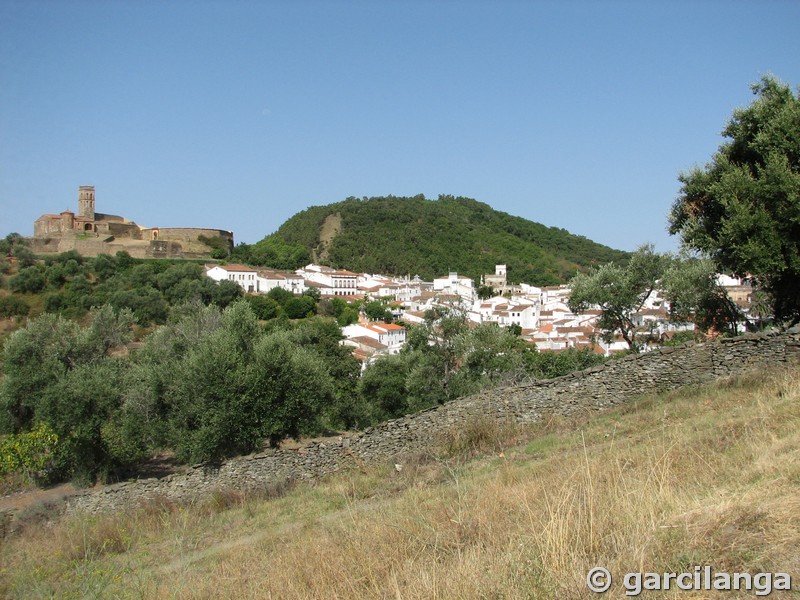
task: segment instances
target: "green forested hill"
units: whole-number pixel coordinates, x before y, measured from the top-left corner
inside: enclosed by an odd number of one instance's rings
[[[238,258],[282,268],[297,268],[303,261],[312,260],[359,272],[418,275],[427,280],[453,271],[475,278],[485,273],[493,273],[496,264],[507,264],[509,280],[537,285],[550,285],[564,282],[580,269],[614,260],[624,260],[628,254],[596,243],[558,228],[550,227],[492,209],[489,205],[468,198],[441,196],[435,201],[423,197],[390,197],[354,198],[324,206],[314,206],[293,216],[274,233],[255,245],[237,247]]]

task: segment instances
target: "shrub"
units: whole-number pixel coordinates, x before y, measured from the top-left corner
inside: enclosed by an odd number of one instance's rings
[[[44,307],[46,312],[53,313],[58,313],[68,306],[68,302],[66,296],[63,292],[54,292],[46,295],[44,299]]]
[[[30,308],[24,300],[15,296],[8,296],[0,299],[0,318],[5,318],[17,316],[26,316],[29,312]]]
[[[23,293],[36,293],[41,291],[45,286],[45,278],[39,269],[33,265],[20,270],[18,274],[9,280],[9,288],[13,291]]]
[[[281,306],[273,299],[264,295],[251,295],[246,298],[257,317],[261,320],[269,320],[277,317],[281,311]]]
[[[219,259],[225,259],[229,257],[231,253],[231,242],[221,237],[208,237],[201,235],[198,236],[198,240],[210,248],[212,258]]]
[[[58,463],[58,458],[60,446],[58,436],[46,423],[39,423],[31,431],[9,436],[0,441],[0,477],[5,478],[16,473],[28,479],[39,483],[48,481]]]
[[[489,416],[479,416],[471,419],[459,427],[452,427],[443,434],[440,439],[440,446],[442,451],[446,456],[455,457],[469,457],[501,451],[505,448],[519,442],[520,427],[513,423],[503,423]]]
[[[291,319],[302,319],[307,317],[316,313],[316,304],[314,299],[307,295],[303,295],[298,297],[294,297],[288,300],[284,306],[285,314]]]

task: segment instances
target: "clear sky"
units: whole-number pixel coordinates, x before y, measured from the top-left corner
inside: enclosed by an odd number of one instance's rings
[[[666,233],[666,215],[679,190],[678,173],[707,162],[721,142],[720,132],[734,109],[752,102],[750,85],[769,72],[796,89],[800,82],[800,2],[796,1],[435,1],[99,1],[0,1],[0,233],[31,235],[39,214],[77,209],[78,186],[95,185],[98,212],[121,214],[145,226],[233,229],[237,241],[256,242],[301,209],[355,196],[452,194],[474,198],[502,211],[580,234],[616,248],[630,250],[649,241],[660,251],[676,250],[678,243]]]

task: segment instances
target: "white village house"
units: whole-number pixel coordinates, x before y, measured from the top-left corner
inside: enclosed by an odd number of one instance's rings
[[[355,324],[349,325],[343,328],[343,335],[347,338],[352,338],[362,336],[373,338],[391,350],[391,353],[398,353],[406,341],[406,329],[400,325],[394,324],[377,323],[375,324]]]
[[[441,293],[458,296],[463,300],[470,304],[475,300],[476,294],[474,287],[474,282],[469,277],[459,276],[457,272],[450,272],[447,277],[441,277],[433,279],[433,290]]]
[[[344,270],[339,270],[324,266],[314,264],[310,264],[296,272],[306,281],[307,287],[314,287],[319,290],[322,296],[355,296],[359,294],[357,283],[358,277],[356,273]]]
[[[227,280],[235,282],[247,293],[260,293],[257,269],[237,264],[229,264],[227,265],[205,265],[206,273],[207,276],[217,282]]]
[[[497,296],[486,300],[476,302],[472,309],[468,314],[470,320],[477,323],[492,322],[504,327],[516,325],[524,329],[534,329],[538,324],[539,316],[538,303],[525,300],[509,299],[502,296]]]
[[[269,269],[259,268],[257,274],[257,278],[261,292],[266,293],[275,288],[280,288],[297,295],[303,294],[306,289],[305,281],[301,276],[294,272]]]
[[[353,347],[353,355],[362,362],[362,369],[381,356],[399,353],[406,341],[406,328],[395,324],[375,323],[377,324],[354,324],[344,327],[342,331],[345,338],[341,344]]]
[[[224,265],[206,265],[206,274],[215,281],[233,281],[247,293],[265,293],[278,287],[299,295],[312,287],[318,289],[323,297],[337,296],[357,301],[367,298],[394,299],[389,304],[395,317],[409,323],[423,323],[427,311],[434,309],[452,310],[465,315],[473,323],[492,322],[504,327],[517,326],[521,328],[521,337],[542,351],[560,351],[569,348],[592,347],[595,352],[607,355],[626,350],[627,344],[618,336],[610,343],[605,342],[597,325],[601,312],[598,307],[592,307],[577,316],[569,308],[570,289],[567,285],[536,287],[522,283],[512,286],[507,283],[505,265],[497,265],[494,275],[485,275],[481,281],[506,290],[506,295],[478,301],[472,280],[453,272],[429,282],[421,281],[419,277],[394,277],[377,274],[358,274],[312,263],[294,273],[234,264]],[[354,352],[365,364],[382,355],[398,353],[405,342],[405,329],[397,325],[375,324],[362,324],[345,327],[346,344],[354,347]],[[665,338],[678,331],[692,331],[693,323],[672,323],[669,319],[669,307],[660,290],[655,290],[641,309],[633,315],[635,325]],[[719,280],[742,309],[747,310],[752,298],[752,289],[747,281],[736,280],[720,275]]]

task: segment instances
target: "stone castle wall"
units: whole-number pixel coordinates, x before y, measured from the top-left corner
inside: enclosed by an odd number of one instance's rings
[[[158,239],[131,237],[130,233],[125,231],[120,235],[93,234],[45,238],[31,238],[27,240],[32,251],[36,254],[54,254],[75,250],[83,256],[92,257],[102,254],[114,255],[119,251],[125,251],[135,258],[177,258],[198,259],[207,258],[210,254],[210,248],[205,244],[197,240],[198,235],[209,237],[221,237],[232,243],[232,234],[226,231],[205,229],[179,230],[177,235],[171,235],[172,229],[159,230]],[[194,232],[194,238],[189,238],[189,231]]]
[[[678,348],[666,348],[609,362],[571,375],[510,388],[491,390],[385,423],[365,431],[330,442],[312,444],[299,450],[277,449],[251,456],[232,459],[220,465],[196,465],[188,471],[163,478],[120,483],[68,499],[68,511],[98,512],[124,509],[151,498],[164,497],[179,501],[189,501],[217,489],[258,490],[287,481],[311,479],[357,466],[394,460],[401,455],[425,450],[447,429],[465,424],[479,415],[523,423],[537,422],[545,414],[571,415],[579,411],[594,411],[624,403],[646,394],[705,382],[754,368],[800,362],[800,327],[788,331],[756,334],[701,344],[690,343]]]
[[[217,229],[199,228],[153,228],[143,230],[143,239],[157,239],[181,242],[197,242],[200,236],[211,238],[222,238],[233,244],[233,233],[229,231]],[[157,238],[152,237],[157,231]]]
[[[124,238],[138,240],[143,239],[141,229],[136,225],[118,222],[99,223],[96,228],[102,238],[103,234],[112,235],[116,238]]]
[[[119,240],[111,236],[96,236],[92,234],[85,237],[76,236],[47,238],[42,239],[36,238],[28,239],[29,246],[35,254],[46,254],[61,253],[74,250],[83,256],[92,257],[102,254],[114,254],[119,251],[126,251],[136,258],[145,258],[147,242],[129,240],[124,238]]]
[[[124,251],[134,258],[200,258],[207,257],[207,253],[194,252],[190,253],[184,252],[181,244],[177,242],[136,240],[127,238],[117,238],[113,236],[103,237],[90,237],[85,238],[77,237],[69,237],[38,239],[34,238],[28,240],[31,250],[36,254],[44,254],[61,253],[73,250],[86,257],[93,257],[103,254],[114,255],[119,251]]]

